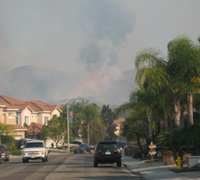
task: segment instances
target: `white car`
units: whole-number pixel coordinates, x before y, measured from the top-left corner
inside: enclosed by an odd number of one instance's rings
[[[30,140],[32,141],[27,141],[23,150],[22,155],[22,162],[25,163],[29,162],[29,160],[34,160],[41,159],[42,161],[43,162],[48,161],[48,150],[45,145],[44,141],[38,140]]]

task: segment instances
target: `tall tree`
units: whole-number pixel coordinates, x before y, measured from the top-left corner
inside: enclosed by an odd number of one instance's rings
[[[144,97],[146,97],[143,102],[144,104],[142,105],[146,106],[146,110],[149,123],[149,135],[151,140],[153,140],[152,131],[152,111],[154,106],[163,100],[162,98],[158,98],[161,93],[161,89],[165,88],[169,85],[169,81],[170,79],[166,70],[167,64],[167,63],[164,59],[160,57],[161,55],[160,51],[156,50],[152,48],[150,48],[139,52],[136,57],[135,61],[135,65],[138,71],[136,75],[136,80],[139,86],[144,92]],[[154,99],[149,99],[152,98]]]
[[[52,119],[49,121],[48,122],[48,127],[50,131],[49,132],[49,136],[55,143],[57,147],[58,142],[63,138],[63,133],[61,124],[57,116],[55,114]]]
[[[200,85],[200,48],[197,44],[196,46],[193,41],[192,41],[188,38],[184,36],[180,36],[169,42],[168,46],[169,70],[170,75],[172,76],[176,86],[175,86],[173,91],[174,93],[174,100],[175,112],[180,118],[180,102],[178,96],[180,91],[184,91],[187,95],[188,113],[188,120],[189,124],[193,124],[193,95],[199,87]]]
[[[116,138],[115,132],[116,130],[116,125],[114,124],[114,120],[115,116],[114,111],[108,106],[110,105],[103,105],[101,111],[101,117],[103,121],[104,126],[105,124],[106,132],[106,139],[115,140]]]

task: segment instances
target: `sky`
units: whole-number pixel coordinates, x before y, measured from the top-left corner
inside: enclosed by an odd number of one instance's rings
[[[120,78],[122,71],[130,70],[134,69],[134,59],[137,53],[142,50],[149,47],[153,47],[162,51],[164,56],[167,56],[167,44],[176,37],[180,35],[186,35],[196,43],[200,33],[200,25],[199,21],[200,15],[200,0],[105,0],[0,0],[0,72],[3,73],[24,65],[49,68],[58,70],[73,74],[77,72],[82,73],[82,83],[75,88],[76,95],[80,95],[84,96],[84,92],[95,93],[100,86],[103,90],[110,86],[110,82]],[[74,81],[79,78],[74,75]]]

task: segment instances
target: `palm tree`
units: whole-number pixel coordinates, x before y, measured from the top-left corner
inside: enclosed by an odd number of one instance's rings
[[[155,105],[155,103],[157,100],[157,96],[156,89],[151,86],[149,86],[145,91],[139,90],[136,91],[131,93],[130,98],[129,106],[133,108],[138,109],[140,108],[145,109],[146,112],[146,116],[148,120],[149,126],[149,138],[152,142],[153,141],[152,126],[152,112]]]
[[[125,119],[125,121],[123,125],[122,133],[123,137],[124,135],[128,141],[136,140],[139,147],[141,154],[142,152],[142,157],[144,157],[144,154],[141,142],[140,141],[141,138],[146,138],[147,136],[147,131],[148,127],[146,122],[145,121],[141,119],[137,119],[133,113],[131,113],[131,115]]]
[[[196,45],[188,38],[184,36],[180,36],[169,42],[168,47],[168,56],[169,60],[168,65],[168,71],[173,80],[175,86],[173,91],[174,93],[174,105],[175,109],[174,114],[175,112],[177,118],[180,118],[180,101],[178,96],[181,91],[187,93],[188,113],[189,117],[188,120],[189,124],[193,124],[193,93],[195,93],[199,87],[200,85],[200,47]]]
[[[157,103],[157,104],[162,105],[165,110],[165,129],[168,129],[168,125],[167,120],[168,122],[168,117],[167,106],[169,105],[168,101],[169,93],[169,86],[170,78],[167,72],[167,63],[164,59],[160,57],[161,55],[160,51],[156,50],[152,48],[150,48],[142,51],[137,54],[135,61],[135,65],[138,71],[136,75],[136,80],[139,86],[142,90],[147,90],[148,86],[152,86],[154,90],[157,89],[155,92],[157,93],[157,97],[156,102],[154,100],[154,105]],[[147,112],[149,112],[148,118],[150,123],[151,123],[151,111],[148,106],[147,108]]]
[[[35,131],[34,131],[36,127],[36,124],[34,124],[32,125],[33,133],[33,138],[35,138]]]

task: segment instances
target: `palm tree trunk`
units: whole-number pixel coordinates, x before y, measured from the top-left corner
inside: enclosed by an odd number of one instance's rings
[[[164,131],[164,123],[162,119],[160,122],[160,132],[163,133]]]
[[[188,108],[188,116],[189,120],[188,118],[188,123],[192,125],[194,124],[193,119],[193,95],[191,92],[187,94],[187,98]]]
[[[89,121],[87,124],[87,143],[90,144],[89,129]]]
[[[183,106],[181,109],[181,117],[180,124],[181,128],[183,128],[185,123],[184,122],[184,114],[185,108]]]
[[[153,142],[153,138],[152,129],[152,115],[151,117],[152,112],[150,108],[147,109],[147,114],[149,125],[149,138],[151,142]]]
[[[139,147],[141,154],[142,152],[142,157],[144,157],[144,154],[142,146],[140,139],[140,137],[136,132],[137,142],[137,143]]]
[[[176,126],[180,126],[180,118],[181,114],[180,101],[178,95],[178,90],[175,90],[174,93],[173,108],[173,110],[174,122]]]
[[[168,111],[166,106],[165,104],[164,112],[165,126],[165,131],[168,131],[169,128],[168,123]]]

